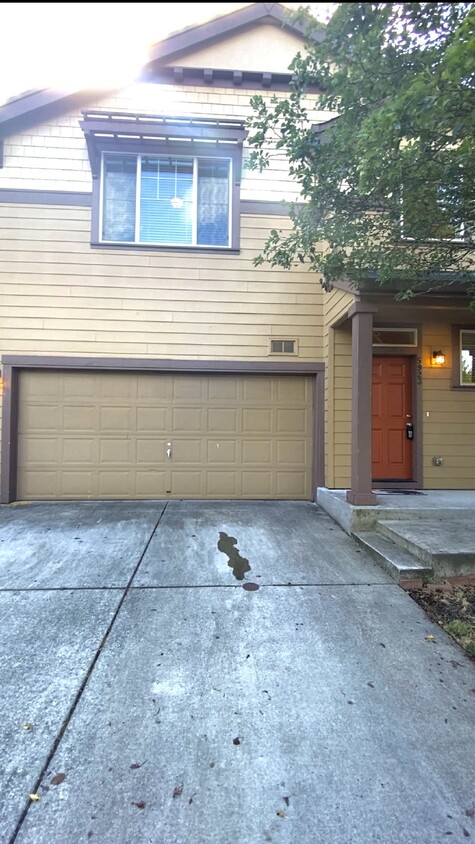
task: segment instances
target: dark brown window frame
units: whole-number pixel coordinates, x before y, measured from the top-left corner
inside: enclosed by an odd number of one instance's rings
[[[475,332],[475,324],[470,325],[464,324],[452,325],[452,379],[451,390],[469,393],[475,391],[475,384],[461,384],[461,363],[460,358],[461,354],[460,335],[460,331],[470,331]]]
[[[127,114],[123,112],[103,112],[99,111],[84,112],[80,124],[85,135],[93,179],[91,211],[91,246],[109,249],[147,249],[156,251],[205,252],[218,252],[224,254],[240,251],[240,192],[243,152],[243,142],[247,134],[242,121],[229,119],[173,117],[136,114]],[[119,153],[135,155],[163,155],[175,157],[204,158],[208,157],[231,159],[232,169],[230,215],[231,229],[231,241],[229,246],[185,245],[168,245],[131,242],[109,242],[101,240],[101,203],[103,156],[107,153]]]
[[[8,504],[17,500],[19,387],[21,371],[41,371],[55,370],[70,371],[102,371],[176,373],[200,374],[301,375],[313,376],[313,438],[312,491],[325,483],[324,419],[324,388],[325,366],[322,362],[270,361],[181,360],[167,359],[60,357],[53,356],[5,355],[2,359],[2,373],[3,389],[0,504]]]

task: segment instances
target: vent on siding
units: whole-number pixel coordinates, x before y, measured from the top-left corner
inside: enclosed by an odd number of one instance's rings
[[[269,354],[276,354],[297,355],[297,341],[290,339],[271,339],[270,342]]]

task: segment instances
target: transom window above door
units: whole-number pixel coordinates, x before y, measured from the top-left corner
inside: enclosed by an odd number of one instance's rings
[[[417,347],[417,329],[412,328],[390,327],[381,327],[375,326],[373,330],[373,346],[378,346]]]

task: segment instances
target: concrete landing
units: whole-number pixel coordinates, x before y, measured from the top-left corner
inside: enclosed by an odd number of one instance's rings
[[[450,576],[467,574],[475,570],[475,525],[473,520],[454,518],[452,519],[426,519],[422,527],[420,521],[414,520],[399,521],[395,520],[386,520],[378,522],[378,531],[432,570],[435,576]]]
[[[399,583],[405,580],[416,579],[427,580],[473,574],[475,570],[475,524],[473,516],[475,509],[475,490],[461,491],[429,490],[416,495],[387,494],[377,490],[378,505],[370,507],[356,507],[346,502],[346,491],[321,488],[317,492],[317,503],[381,565],[384,570]]]
[[[356,531],[374,530],[377,522],[388,519],[397,520],[441,519],[445,522],[449,519],[472,519],[475,511],[475,490],[425,490],[416,495],[376,493],[378,502],[376,506],[363,507],[349,504],[346,500],[346,490],[327,489],[322,487],[317,489],[316,502],[350,535]]]

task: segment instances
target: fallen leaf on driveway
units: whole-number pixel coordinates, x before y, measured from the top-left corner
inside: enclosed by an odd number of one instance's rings
[[[23,724],[22,727],[25,731],[28,731],[33,729],[33,724],[29,722],[27,722]]]
[[[135,762],[130,765],[130,769],[135,770],[140,768],[145,764],[147,760],[144,760],[144,762],[140,763]]]
[[[66,774],[64,773],[59,773],[55,775],[51,779],[50,783],[53,785],[58,785],[62,783],[63,783],[66,778]]]
[[[240,741],[239,737],[237,737],[233,739],[233,744],[236,745],[240,745],[241,742]]]
[[[464,837],[470,837],[470,834],[468,830],[464,827],[462,828]]]
[[[285,814],[284,811],[280,810],[279,809],[276,813],[277,816],[281,818],[285,818]]]
[[[143,801],[139,801],[137,802],[133,802],[132,805],[134,805],[138,808],[141,809],[145,809],[146,805],[147,804]]]
[[[29,797],[32,802],[37,802],[41,800],[41,799],[40,795],[36,794],[29,794]]]
[[[430,634],[425,637],[426,640],[431,642],[435,642],[435,636],[434,636],[431,634]]]
[[[178,784],[180,785],[175,786],[173,793],[173,798],[176,798],[182,795],[183,789],[183,783]]]
[[[475,809],[473,808],[468,808],[470,809],[466,809],[465,812],[466,816],[471,817],[473,817],[475,814]]]

